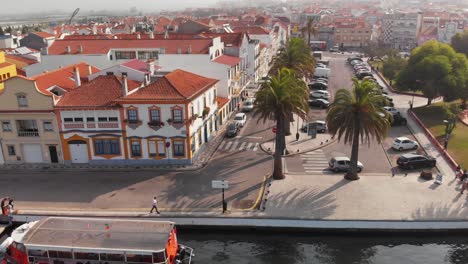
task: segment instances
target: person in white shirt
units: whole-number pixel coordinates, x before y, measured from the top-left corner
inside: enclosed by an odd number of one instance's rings
[[[152,207],[150,213],[150,214],[154,212],[152,211],[155,210],[157,214],[161,214],[160,213],[157,206],[157,199],[155,195],[153,198]]]

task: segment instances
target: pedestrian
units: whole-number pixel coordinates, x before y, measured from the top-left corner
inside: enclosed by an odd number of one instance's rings
[[[14,200],[10,198],[9,201],[9,203],[8,203],[10,211],[13,211],[14,209]]]
[[[468,178],[468,173],[466,169],[464,172],[462,171],[459,173],[461,174],[460,179],[460,183],[461,183],[466,179],[464,178]]]
[[[464,190],[467,189],[468,185],[468,177],[465,177],[463,180],[462,184],[462,188],[460,193],[463,194]]]
[[[237,105],[237,109],[239,112],[240,108],[240,102],[238,102]]]
[[[455,178],[457,179],[461,177],[462,169],[461,171],[461,167],[459,164],[456,168],[455,173]]]
[[[160,213],[157,206],[157,199],[155,195],[153,198],[152,207],[150,213],[150,214],[154,212],[152,211],[155,210],[157,214],[161,214]]]

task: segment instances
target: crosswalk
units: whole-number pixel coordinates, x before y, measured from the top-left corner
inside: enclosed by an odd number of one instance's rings
[[[259,143],[253,142],[247,142],[235,140],[236,141],[223,141],[218,148],[218,150],[225,152],[229,152],[248,151],[255,151],[259,150]]]
[[[300,155],[302,162],[303,167],[306,174],[322,174],[331,173],[327,170],[328,166],[328,161],[323,151],[324,150],[318,149],[320,150],[316,150],[304,153]]]

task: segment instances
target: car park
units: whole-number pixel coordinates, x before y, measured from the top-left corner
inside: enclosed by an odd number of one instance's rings
[[[312,82],[322,82],[328,84],[328,80],[327,78],[319,77],[320,78],[316,78],[312,79]]]
[[[356,76],[358,79],[362,80],[363,77],[368,76],[373,76],[372,73],[368,72],[359,72],[361,73],[357,73]]]
[[[238,133],[240,129],[239,123],[235,122],[233,122],[228,124],[226,134],[227,137],[233,137],[237,136]]]
[[[318,90],[310,92],[310,96],[314,98],[329,99],[330,97],[330,93],[329,95],[328,91],[322,90]]]
[[[404,154],[399,157],[397,161],[398,166],[403,169],[412,169],[427,168],[431,168],[435,167],[436,163],[436,159],[433,157],[424,155],[416,154]]]
[[[329,162],[329,169],[333,171],[334,172],[345,171],[349,171],[351,167],[351,163],[349,158],[347,157],[333,157]],[[357,164],[357,172],[361,172],[364,168],[363,164],[362,163],[358,161]]]
[[[391,125],[394,126],[403,126],[407,124],[407,119],[400,115],[402,114],[398,113],[393,115],[393,119],[391,121]]]
[[[239,124],[240,127],[243,127],[245,125],[247,117],[245,113],[237,113],[234,118],[234,121]]]
[[[399,114],[399,111],[393,107],[386,106],[382,107],[388,112],[394,115],[397,114]]]
[[[245,100],[242,107],[242,111],[245,112],[249,112],[253,110],[254,104],[254,98],[249,98]]]
[[[412,140],[406,137],[399,137],[395,139],[394,140],[392,144],[392,148],[399,151],[408,150],[416,150],[419,146],[419,144],[414,140]]]
[[[329,101],[324,99],[313,99],[308,101],[309,105],[309,106],[314,107],[318,107],[324,109],[328,108],[329,106]]]
[[[326,90],[328,89],[328,85],[324,83],[320,82],[315,82],[313,83],[309,83],[308,85],[309,89],[320,90]]]

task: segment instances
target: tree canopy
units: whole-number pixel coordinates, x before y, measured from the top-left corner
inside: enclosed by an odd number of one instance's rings
[[[456,53],[454,49],[449,45],[432,40],[425,43],[419,47],[414,49],[407,63],[399,73],[397,77],[397,85],[401,88],[405,88],[411,90],[420,90],[428,99],[429,105],[435,97],[443,96],[448,100],[452,100],[459,97],[459,89],[466,85],[466,76],[468,72],[468,62],[464,54]]]
[[[6,35],[5,34],[5,33],[2,27],[0,25],[0,36]]]
[[[315,60],[311,53],[309,46],[305,43],[303,39],[299,38],[291,38],[281,50],[280,54],[274,59],[273,66],[271,70],[273,74],[284,67],[294,70],[295,73],[299,78],[311,76],[313,74],[315,66]]]
[[[455,51],[461,53],[465,54],[468,58],[468,31],[463,31],[465,32],[460,32],[454,35],[451,40],[451,44]]]

